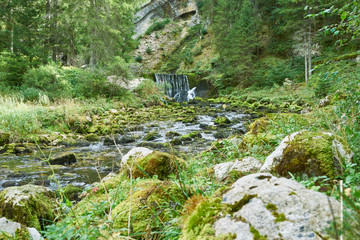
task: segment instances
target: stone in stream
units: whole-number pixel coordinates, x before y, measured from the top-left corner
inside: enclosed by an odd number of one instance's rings
[[[52,165],[69,165],[77,162],[77,161],[76,157],[74,153],[64,152],[66,153],[61,153],[50,159],[49,162]]]
[[[222,195],[221,199],[215,198],[209,198],[198,204],[194,211],[188,216],[185,222],[180,239],[209,239],[215,233],[216,238],[223,235],[235,237],[230,239],[242,240],[263,239],[310,239],[318,240],[320,235],[327,239],[326,231],[332,221],[340,215],[340,203],[334,199],[319,192],[308,190],[303,186],[295,181],[284,178],[279,178],[267,173],[258,173],[245,176],[236,181],[227,192]]]
[[[151,132],[145,135],[143,139],[145,141],[151,141],[161,137],[161,136],[158,132],[154,131],[152,132]]]
[[[171,139],[178,136],[181,136],[181,134],[173,131],[170,131],[165,134],[166,138],[171,138]]]
[[[224,116],[219,116],[221,117],[217,117],[214,123],[216,124],[214,125],[221,125],[219,126],[226,125],[227,125],[231,123],[231,122],[228,118]]]
[[[6,217],[6,218],[20,223],[26,226],[30,227],[34,227],[40,230],[43,223],[54,220],[55,216],[54,211],[57,206],[55,198],[55,194],[48,188],[29,184],[30,185],[26,185],[18,187],[11,187],[7,188],[0,192],[0,216]]]
[[[219,132],[216,132],[213,134],[214,138],[219,139],[224,139],[229,137],[230,135],[230,133],[222,131],[217,131]]]

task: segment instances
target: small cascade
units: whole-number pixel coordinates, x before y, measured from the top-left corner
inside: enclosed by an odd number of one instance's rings
[[[155,74],[155,76],[157,84],[164,87],[165,93],[168,96],[173,98],[178,102],[187,102],[191,99],[195,98],[196,94],[195,93],[196,86],[190,90],[189,85],[188,78],[186,75],[168,74]]]

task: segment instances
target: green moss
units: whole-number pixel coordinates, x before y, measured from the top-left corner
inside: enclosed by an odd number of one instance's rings
[[[216,119],[214,123],[217,125],[230,124],[231,122],[228,118],[224,116],[221,116],[217,118]]]
[[[277,210],[277,206],[274,204],[268,203],[266,206],[267,209],[271,211],[276,211]]]
[[[125,200],[121,202],[112,210],[112,219],[114,219],[113,227],[116,229],[126,229],[128,225],[129,210],[130,211],[132,230],[133,234],[144,235],[150,231],[152,232],[164,229],[164,225],[179,213],[179,209],[185,201],[185,197],[182,193],[182,191],[176,184],[169,182],[163,182],[151,180],[146,180],[135,186],[136,191]]]
[[[132,165],[131,171],[133,178],[139,178],[137,177],[145,178],[149,176],[151,177],[157,175],[160,180],[164,180],[171,174],[176,174],[180,168],[184,166],[184,161],[181,159],[169,154],[156,151],[149,155],[144,158],[135,159],[133,164],[129,163],[130,167]],[[130,176],[130,169],[125,170]]]
[[[288,175],[288,173],[305,173],[309,176],[321,176],[325,175],[332,179],[337,175],[336,162],[334,162],[334,156],[332,148],[332,141],[334,140],[334,136],[329,135],[325,133],[319,133],[307,131],[304,131],[296,136],[295,137],[284,150],[283,155],[283,160],[275,169],[277,173],[283,176]]]
[[[211,227],[216,220],[215,216],[216,217],[219,213],[228,209],[229,208],[221,204],[221,198],[209,198],[199,204],[195,209],[185,220],[182,232],[180,239],[184,240],[191,239],[197,240],[206,239],[215,239],[215,230]]]
[[[55,216],[54,214],[54,210],[56,207],[55,195],[50,190],[40,186],[30,185],[31,184],[18,187],[11,187],[7,188],[0,193],[0,215],[14,221],[25,225],[29,227],[34,227],[39,230],[41,229],[41,226],[45,220],[45,222],[53,220]]]
[[[152,132],[151,132],[145,135],[143,139],[145,141],[150,141],[155,140],[155,139],[160,137],[161,136],[158,132],[154,131]]]
[[[230,212],[232,214],[237,212],[244,206],[250,202],[250,200],[258,196],[255,194],[253,195],[245,195],[242,199],[238,201],[233,204],[228,204],[228,205],[230,209],[229,213]]]
[[[273,212],[273,214],[275,218],[275,222],[282,222],[287,220],[284,214],[282,213],[279,214],[278,212]]]
[[[256,229],[252,226],[250,224],[250,231],[253,235],[253,239],[256,240],[267,240],[269,239],[265,236],[262,236],[257,229]]]

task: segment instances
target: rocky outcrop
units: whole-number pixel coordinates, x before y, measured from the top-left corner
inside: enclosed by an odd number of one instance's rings
[[[218,180],[225,178],[231,171],[236,171],[244,173],[250,172],[254,172],[258,171],[261,167],[262,166],[262,162],[252,157],[248,157],[243,159],[237,160],[231,162],[227,162],[218,164],[213,167],[215,176]]]
[[[279,178],[267,173],[258,173],[245,176],[236,181],[231,187],[229,191],[223,194],[221,199],[208,198],[201,201],[186,219],[184,225],[181,239],[214,239],[214,235],[218,239],[232,239],[241,240],[264,239],[327,239],[326,230],[334,219],[340,215],[340,203],[337,201],[321,193],[309,190],[297,182],[284,178]]]
[[[340,169],[340,164],[343,162],[349,162],[351,159],[353,154],[349,148],[347,147],[345,143],[341,143],[333,134],[324,132],[318,133],[307,131],[300,131],[302,132],[297,132],[285,137],[276,150],[267,157],[264,164],[261,169],[262,172],[273,171],[282,176],[288,176],[288,173],[304,173],[310,176],[321,176],[325,175],[331,178],[335,177]]]
[[[334,219],[332,214],[339,215],[340,204],[336,200],[318,192],[308,190],[300,184],[294,181],[283,178],[277,178],[269,174],[251,174],[240,179],[232,185],[232,189],[223,196],[222,204],[228,204],[232,205],[232,210],[230,214],[217,220],[214,224],[216,235],[232,232],[236,234],[236,239],[253,239],[241,237],[258,234],[269,239],[278,239],[280,235],[282,239],[319,239],[318,234],[322,236],[326,235],[325,230]],[[241,227],[235,229],[225,226],[233,226],[241,224]]]
[[[180,19],[189,20],[196,23],[199,21],[199,16],[197,6],[195,0],[152,0],[144,4],[141,8],[135,15],[135,25],[136,23],[134,39],[141,35],[151,26],[152,22],[156,19],[163,18]]]
[[[30,185],[26,185],[18,187],[10,187],[3,190],[0,194],[0,216],[7,218],[25,225],[29,227],[34,227],[40,230],[43,223],[53,220],[54,216],[53,212],[56,207],[55,195],[49,188],[28,184]]]

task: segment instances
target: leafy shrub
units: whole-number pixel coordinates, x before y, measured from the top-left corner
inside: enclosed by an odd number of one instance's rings
[[[144,101],[145,105],[149,106],[152,105],[160,104],[162,99],[162,95],[158,87],[154,81],[150,80],[145,80],[134,90],[137,95],[141,97]]]
[[[142,56],[140,55],[139,55],[135,57],[136,62],[137,62],[141,63],[143,60]]]
[[[145,34],[149,35],[153,32],[158,31],[162,29],[164,29],[165,26],[170,23],[170,19],[166,18],[166,19],[154,23],[149,27],[145,33]]]
[[[43,65],[38,68],[34,68],[27,71],[24,76],[24,82],[21,87],[24,91],[29,88],[37,89],[46,92],[51,99],[59,98],[64,97],[71,97],[71,86],[69,82],[65,79],[61,77],[60,73],[61,73],[60,69],[54,64],[50,64],[48,65]]]
[[[147,55],[148,54],[151,54],[152,52],[152,50],[150,46],[148,46],[146,50]]]
[[[16,55],[8,52],[1,52],[0,55],[0,82],[2,82],[8,85],[13,86],[19,86],[22,84],[23,80],[23,76],[28,69],[32,66],[36,64],[37,63],[30,63],[29,59],[25,56],[20,55]]]
[[[326,72],[320,76],[320,79],[313,85],[315,85],[314,90],[316,96],[320,98],[323,97],[327,96],[330,91],[336,80],[337,72],[332,73]]]
[[[23,97],[24,95],[24,100],[27,101],[38,101],[40,98],[43,93],[44,95],[43,91],[40,90],[35,88],[26,88],[23,92],[22,90]]]

